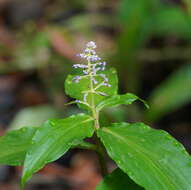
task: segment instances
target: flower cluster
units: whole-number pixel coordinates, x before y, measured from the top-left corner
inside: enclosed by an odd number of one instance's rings
[[[104,74],[100,72],[105,70],[106,62],[102,62],[100,57],[97,54],[95,50],[96,49],[96,45],[95,42],[91,41],[86,44],[86,47],[83,53],[80,53],[78,56],[81,58],[86,60],[88,62],[84,64],[74,64],[73,67],[82,69],[84,75],[81,76],[77,76],[73,78],[73,82],[77,83],[82,79],[88,77],[90,81],[91,83],[92,81],[92,88],[90,91],[84,92],[84,101],[86,104],[87,100],[87,97],[89,93],[93,93],[105,96],[108,95],[104,93],[97,90],[102,86],[106,86],[108,87],[112,86],[108,83],[108,79],[105,74]],[[100,82],[98,82],[97,79],[100,78],[103,80]],[[76,101],[79,102],[79,100]]]

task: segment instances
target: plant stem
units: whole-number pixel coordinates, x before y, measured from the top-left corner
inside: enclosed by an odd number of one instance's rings
[[[92,115],[95,121],[95,128],[98,129],[99,127],[99,114],[96,110],[95,106],[94,93],[94,88],[93,83],[92,74],[90,71],[90,84],[91,98],[91,105]],[[88,67],[91,72],[91,63],[92,62],[88,61]]]
[[[106,154],[106,152],[100,140],[95,133],[94,137],[96,145],[96,152],[99,160],[101,172],[102,176],[104,176],[108,174],[108,171],[106,162],[105,158]],[[91,67],[91,63],[92,62],[88,61],[88,66],[90,73],[90,83],[91,99],[91,105],[92,116],[94,119],[95,130],[100,128],[99,121],[99,111],[96,110],[96,108],[94,96],[94,91],[95,91],[93,83]]]
[[[106,159],[106,153],[105,149],[102,144],[100,140],[97,136],[96,134],[94,137],[94,138],[96,145],[97,148],[96,151],[100,165],[100,167],[101,173],[103,177],[107,175],[108,175],[109,172],[108,171]]]

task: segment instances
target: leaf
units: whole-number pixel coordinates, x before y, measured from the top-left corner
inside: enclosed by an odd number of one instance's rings
[[[118,168],[119,169],[115,169],[112,173],[105,177],[97,187],[96,190],[124,190],[124,188],[128,188],[128,190],[144,190],[144,189],[136,184],[129,178],[127,174],[126,174]]]
[[[15,50],[13,53],[15,59],[14,66],[18,69],[24,70],[41,68],[42,67],[46,66],[48,61],[50,57],[49,47],[50,47],[49,37],[45,31],[41,32],[32,32],[33,29],[32,28],[31,32],[24,32],[22,35],[22,41],[18,44],[19,48],[15,49]]]
[[[68,75],[68,76],[65,83],[65,88],[66,94],[67,94],[72,97],[79,100],[83,100],[84,95],[84,91],[90,90],[89,87],[90,83],[89,79],[85,78],[80,80],[79,83],[74,83],[73,81],[73,77],[74,79],[75,75]],[[105,71],[103,71],[103,72],[109,80],[109,84],[111,84],[111,87],[107,87],[103,86],[99,88],[99,92],[100,91],[104,93],[108,95],[107,96],[99,95],[95,95],[95,102],[96,104],[105,99],[109,96],[117,94],[118,87],[118,83],[116,71],[113,68]],[[99,82],[101,80],[102,82],[102,79],[98,78],[95,79]]]
[[[190,26],[191,21],[191,17],[189,17],[189,15],[179,7],[177,6],[167,6],[165,7],[159,11],[157,13],[155,16],[155,22],[153,22],[154,26],[153,27],[154,32],[161,35],[175,34],[183,37],[183,38],[187,37],[185,38],[191,39],[190,37],[191,33],[191,24]]]
[[[74,140],[71,144],[71,147],[74,148],[80,148],[85,149],[96,150],[96,145],[90,143],[80,139],[81,140],[76,139],[78,140]]]
[[[37,106],[29,107],[25,108],[18,112],[11,123],[9,127],[11,129],[18,129],[24,126],[39,126],[44,122],[50,118],[54,118],[58,116],[58,112],[53,106],[49,105],[40,105],[42,106]]]
[[[81,139],[92,136],[94,131],[93,126],[93,121],[91,117],[87,115],[83,114],[77,114],[79,115],[74,115],[65,119],[59,119],[50,120],[44,124],[44,126],[40,128],[36,133],[32,139],[32,144],[26,156],[22,178],[22,182],[21,186],[23,187],[27,180],[31,177],[34,172],[36,172],[48,163],[56,160],[60,157],[71,147],[74,140]]]
[[[124,123],[117,123],[113,125],[114,126],[99,129],[98,134],[106,148],[108,153],[110,156],[124,172],[128,174],[131,179],[141,186],[148,190],[187,190],[191,189],[191,181],[189,180],[191,173],[191,156],[186,152],[184,147],[177,141],[166,132],[161,130],[156,130],[149,127],[142,123],[136,123],[132,124]]]
[[[148,101],[150,105],[151,109],[146,112],[145,116],[148,121],[154,121],[161,118],[163,116],[168,113],[173,111],[190,102],[191,100],[191,64],[186,64],[188,65],[185,65],[176,72],[172,74],[169,78],[160,84],[159,87],[154,90],[151,95]]]
[[[115,66],[121,71],[120,78],[123,82],[127,91],[137,92],[140,81],[138,77],[141,69],[141,64],[138,64],[137,59],[137,55],[139,51],[143,46],[146,42],[151,33],[152,24],[151,20],[156,11],[153,4],[153,0],[122,0],[119,4],[119,21],[121,25],[121,29],[122,29],[120,33],[117,41],[118,47],[117,46],[116,64]]]
[[[131,104],[135,101],[137,100],[141,100],[148,108],[148,105],[141,99],[135,95],[131,93],[126,93],[128,94],[120,95],[114,95],[106,99],[99,103],[97,107],[96,108],[98,111],[104,108],[104,107],[108,107],[117,106],[123,104],[127,104],[125,105]]]
[[[25,157],[27,151],[29,146],[31,145],[31,140],[33,136],[37,129],[36,127],[25,127],[18,130],[9,131],[8,133],[3,136],[0,137],[0,164],[6,165],[10,165],[14,166],[23,164]]]

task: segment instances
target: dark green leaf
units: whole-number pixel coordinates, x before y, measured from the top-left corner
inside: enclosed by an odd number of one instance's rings
[[[33,136],[37,129],[36,127],[25,127],[18,130],[14,130],[9,132],[0,138],[0,164],[9,165],[19,165],[23,164],[25,157],[27,151],[29,146],[31,145],[31,140]]]
[[[87,149],[96,150],[96,145],[90,143],[80,139],[81,140],[76,139],[78,140],[74,140],[71,144],[71,147],[74,148],[80,148]]]
[[[191,101],[191,65],[189,64],[184,66],[181,69],[174,73],[165,81],[157,88],[154,91],[148,101],[150,105],[151,109],[146,112],[146,117],[148,121],[153,121],[159,119],[164,115],[177,109],[189,102]]]
[[[110,156],[118,165],[124,172],[128,174],[131,179],[141,186],[148,190],[187,190],[191,189],[191,181],[189,180],[191,173],[191,158],[183,146],[166,132],[161,130],[156,130],[149,127],[142,123],[136,123],[132,124],[124,123],[119,123],[114,125],[111,127],[105,128],[101,128],[98,132],[98,134],[105,146]]]
[[[68,118],[57,120],[59,119],[50,120],[44,124],[44,126],[37,131],[32,139],[32,145],[27,153],[26,158],[24,164],[24,169],[22,179],[22,185],[23,187],[27,180],[31,177],[33,173],[38,171],[40,169],[46,164],[50,162],[54,161],[60,157],[72,146],[72,142],[77,139],[83,139],[87,137],[91,137],[94,131],[93,126],[93,121],[91,117],[87,115],[83,114],[77,114],[79,115],[74,115]]]
[[[133,190],[143,190],[143,188],[134,183],[128,176],[127,174],[126,174],[118,168],[110,174],[104,178],[104,180],[97,186],[96,190],[126,190],[124,189]]]
[[[73,77],[74,79],[75,75],[68,75],[68,76],[65,83],[65,90],[68,95],[74,98],[79,100],[83,100],[84,94],[85,91],[90,90],[90,82],[88,78],[81,79],[79,83],[77,83],[73,82]],[[105,99],[109,96],[117,94],[118,87],[118,83],[116,71],[113,69],[108,69],[110,70],[103,71],[103,72],[109,80],[109,84],[111,84],[111,87],[105,87],[103,86],[99,88],[99,92],[100,91],[104,93],[108,95],[107,96],[99,95],[95,95],[95,102],[96,104]],[[103,80],[101,78],[97,78],[95,79],[99,82]],[[89,97],[86,98],[89,99]]]
[[[187,37],[185,38],[191,39],[191,17],[184,11],[181,8],[173,6],[166,6],[157,13],[155,17],[155,22],[153,22],[154,26],[153,27],[154,32],[160,34],[161,35],[175,34],[183,37],[183,38]]]
[[[138,64],[137,59],[137,55],[140,49],[144,44],[148,38],[151,32],[151,19],[156,11],[151,4],[152,0],[122,0],[119,4],[119,17],[122,29],[118,38],[118,45],[116,59],[116,67],[121,71],[119,76],[121,80],[124,84],[127,91],[136,92],[138,88],[140,80],[138,80],[139,73],[141,69],[141,64]]]
[[[96,108],[98,111],[104,108],[104,107],[108,107],[117,106],[123,104],[127,104],[125,105],[131,104],[135,101],[139,99],[139,100],[143,101],[146,106],[148,107],[148,106],[145,102],[135,95],[130,93],[126,93],[128,94],[120,95],[114,95],[106,99],[99,103],[97,107]]]

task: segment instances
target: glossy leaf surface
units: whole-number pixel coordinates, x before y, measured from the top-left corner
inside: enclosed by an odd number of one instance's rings
[[[74,140],[81,139],[92,136],[93,134],[93,122],[89,115],[81,114],[77,114],[79,115],[74,115],[65,119],[56,120],[58,119],[50,120],[45,123],[43,127],[39,128],[39,129],[36,133],[32,139],[32,145],[27,153],[26,158],[24,164],[24,169],[22,179],[22,187],[28,179],[32,176],[32,174],[40,169],[46,164],[50,162],[54,161],[60,157],[71,147]]]
[[[37,129],[36,127],[25,127],[18,130],[14,130],[9,132],[3,136],[0,137],[0,164],[9,165],[14,165],[12,166],[24,164],[23,163],[25,158],[25,156],[29,146],[31,145],[31,140],[33,136]]]
[[[139,100],[144,101],[140,99],[140,98],[133,94],[129,93],[126,94],[122,95],[115,95],[110,97],[105,100],[104,100],[98,104],[97,109],[98,110],[100,110],[104,108],[105,107],[110,107],[117,106],[123,104],[127,104],[125,105],[131,104],[135,101],[139,99]],[[148,105],[146,104],[145,104],[146,106]]]
[[[148,190],[187,190],[191,189],[191,181],[189,180],[191,173],[191,158],[182,145],[172,137],[168,133],[161,130],[156,130],[149,127],[142,123],[136,123],[132,124],[124,123],[119,123],[114,125],[111,127],[105,128],[101,128],[98,133],[98,134],[105,146],[110,156],[124,172],[128,174],[131,179],[141,186]]]
[[[86,78],[82,79],[77,83],[73,82],[73,77],[74,79],[75,75],[68,75],[68,76],[65,82],[65,90],[68,95],[74,98],[79,100],[83,100],[84,94],[85,91],[90,90],[90,82],[89,78]],[[101,72],[104,73],[108,79],[109,80],[108,82],[111,86],[112,87],[107,87],[103,86],[99,88],[99,91],[104,93],[108,95],[106,96],[94,94],[95,98],[95,102],[96,104],[105,99],[109,96],[117,94],[118,87],[118,83],[117,76],[115,69],[111,69]],[[95,79],[99,82],[104,80],[103,79],[99,78],[97,78]],[[88,97],[87,98],[88,100]]]
[[[115,169],[112,173],[105,177],[97,187],[96,190],[126,190],[124,189],[133,190],[144,190],[143,188],[139,186],[130,179],[127,174],[126,174],[121,170],[118,168],[119,169]]]

